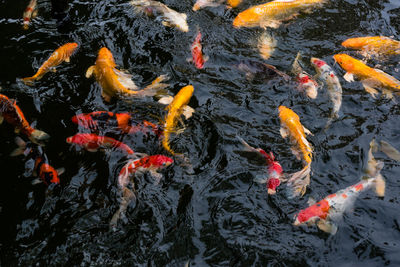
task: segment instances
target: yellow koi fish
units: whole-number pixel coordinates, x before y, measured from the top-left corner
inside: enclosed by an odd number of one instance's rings
[[[149,85],[142,90],[138,90],[138,88],[132,80],[132,75],[118,70],[112,54],[105,46],[99,50],[98,56],[94,65],[88,68],[86,75],[87,78],[91,77],[94,73],[95,78],[102,88],[102,97],[108,102],[114,97],[118,95],[121,96],[135,97],[148,96],[153,96],[159,91],[167,87],[169,84],[160,83],[169,78],[165,75],[162,75],[157,78]]]
[[[75,51],[77,49],[78,45],[77,43],[67,43],[55,50],[51,55],[48,60],[45,61],[34,76],[25,78],[22,79],[23,82],[28,85],[32,85],[34,81],[39,80],[48,72],[51,71],[55,71],[55,67],[65,61],[65,62],[69,62],[71,56]]]
[[[400,81],[382,71],[378,69],[371,68],[366,65],[360,61],[355,59],[348,55],[344,54],[337,54],[333,56],[335,60],[346,72],[344,79],[349,82],[354,81],[354,74],[359,79],[360,79],[366,91],[372,95],[375,99],[375,95],[379,92],[374,88],[380,88],[385,95],[389,98],[393,98],[392,91],[400,92]]]
[[[163,148],[173,155],[175,155],[175,153],[170,146],[169,141],[171,133],[175,132],[175,128],[178,121],[183,113],[187,117],[192,114],[186,115],[185,113],[193,113],[195,111],[187,106],[194,92],[194,88],[191,84],[182,88],[176,95],[171,102],[166,108],[168,112],[164,120],[164,134],[162,142]],[[188,112],[184,109],[190,108],[192,110]]]
[[[293,188],[293,196],[304,195],[306,188],[310,182],[310,177],[312,157],[312,147],[307,140],[305,134],[311,134],[311,132],[303,126],[300,122],[299,116],[295,112],[288,108],[284,106],[279,106],[279,114],[281,125],[280,132],[283,138],[290,137],[291,142],[294,146],[292,149],[293,154],[299,159],[302,157],[304,164],[304,168],[300,171],[290,175],[290,177],[287,184]]]
[[[400,54],[400,42],[384,36],[368,36],[365,37],[350,38],[341,43],[343,47],[354,49],[361,50],[366,57],[372,55],[376,56],[389,55],[396,55]]]
[[[260,27],[264,28],[269,27],[274,28],[278,28],[283,21],[289,20],[299,15],[299,12],[311,12],[312,8],[321,6],[328,0],[276,0],[269,3],[254,6],[242,12],[237,15],[233,22],[233,26],[238,28],[241,27]]]

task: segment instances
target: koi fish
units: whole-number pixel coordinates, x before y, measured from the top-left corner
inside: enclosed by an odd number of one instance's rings
[[[258,47],[259,53],[262,58],[266,60],[269,59],[274,51],[277,44],[277,42],[269,33],[265,32],[259,37],[258,42]]]
[[[342,102],[342,88],[338,78],[337,78],[336,74],[330,66],[324,61],[317,58],[311,57],[311,64],[314,65],[316,71],[318,75],[327,85],[329,95],[333,103],[333,107],[331,115],[325,127],[326,130],[330,125],[333,119],[337,119],[339,116],[339,112]]]
[[[194,110],[187,105],[192,97],[194,90],[194,88],[191,84],[182,88],[176,95],[171,102],[166,108],[168,112],[164,120],[164,134],[162,142],[164,149],[173,155],[175,155],[175,153],[170,146],[169,141],[171,133],[175,132],[175,128],[178,120],[183,113],[186,117],[190,117]]]
[[[385,55],[396,55],[400,54],[400,41],[394,40],[388,37],[382,36],[369,36],[365,37],[350,38],[341,43],[343,47],[354,49],[361,50],[365,56],[372,55],[378,56]]]
[[[320,201],[299,212],[295,217],[294,225],[297,226],[305,224],[309,225],[317,223],[316,224],[320,230],[334,235],[337,231],[337,226],[333,221],[338,221],[347,210],[352,207],[355,201],[361,192],[365,191],[371,188],[375,188],[376,194],[380,197],[384,197],[385,187],[385,182],[380,172],[383,167],[383,163],[375,160],[372,154],[372,141],[370,146],[368,164],[366,172],[367,175],[362,177],[361,181],[353,185],[341,190],[334,194],[329,195]]]
[[[378,92],[375,88],[379,88],[382,89],[382,93],[388,98],[392,98],[393,96],[392,92],[394,91],[398,93],[400,89],[400,81],[396,79],[388,74],[378,69],[371,68],[366,65],[360,61],[355,59],[348,55],[344,54],[337,54],[333,56],[335,60],[346,72],[344,79],[349,82],[354,81],[354,74],[360,80],[363,85],[365,90],[372,95],[373,99]]]
[[[290,80],[290,76],[283,72],[278,70],[275,66],[268,64],[250,60],[244,60],[235,66],[238,68],[238,69],[246,73],[246,78],[249,80],[257,79],[264,80],[268,80],[277,76],[281,76],[285,81],[289,81]]]
[[[95,132],[99,131],[99,127],[112,127],[116,128],[123,133],[128,134],[134,134],[138,132],[146,133],[149,131],[151,131],[158,136],[158,137],[162,135],[162,129],[157,125],[144,119],[140,124],[136,122],[129,113],[116,113],[105,111],[94,111],[96,112],[78,114],[72,117],[72,122],[85,128]]]
[[[311,132],[303,126],[300,122],[299,116],[294,112],[290,109],[284,106],[279,106],[279,116],[281,123],[280,133],[284,139],[290,136],[290,141],[294,146],[292,149],[293,154],[300,160],[301,156],[304,163],[304,168],[300,171],[290,175],[290,177],[288,181],[288,185],[293,188],[293,196],[304,195],[306,188],[310,182],[310,177],[312,157],[312,147],[309,143],[306,138],[306,134],[311,134]]]
[[[156,94],[159,91],[167,87],[169,84],[160,83],[169,78],[165,75],[162,75],[157,78],[149,85],[142,90],[138,90],[138,88],[132,80],[132,75],[118,70],[112,54],[105,46],[99,50],[98,56],[94,65],[88,68],[86,75],[87,78],[91,77],[94,73],[95,78],[102,88],[102,97],[108,102],[114,97],[118,95],[131,97],[152,96]]]
[[[55,50],[51,55],[48,60],[45,61],[34,76],[25,78],[22,79],[23,82],[28,85],[32,85],[34,81],[40,80],[47,72],[52,71],[56,71],[55,67],[59,65],[63,62],[70,62],[70,58],[73,53],[74,53],[78,46],[78,44],[76,43],[66,43],[60,47]]]
[[[292,66],[292,72],[295,76],[296,74],[296,79],[299,85],[298,86],[299,91],[304,92],[305,92],[308,97],[314,99],[317,97],[318,93],[318,83],[313,79],[311,77],[307,72],[303,70],[299,62],[301,55],[299,51],[296,57]]]
[[[220,5],[225,1],[223,0],[197,0],[192,9],[193,11],[197,11],[202,8],[207,7],[215,7]],[[227,6],[229,8],[233,8],[238,6],[242,1],[243,0],[226,0]]]
[[[260,155],[265,159],[266,163],[268,166],[268,177],[259,181],[261,183],[265,183],[267,184],[268,194],[272,195],[276,193],[276,189],[281,183],[281,182],[285,180],[283,176],[283,170],[281,166],[278,161],[276,161],[274,156],[272,152],[266,153],[263,149],[259,148],[256,148],[252,147],[241,138],[239,136],[238,138],[240,141],[248,151],[253,152],[255,152]]]
[[[104,136],[100,136],[95,134],[79,133],[75,135],[67,138],[66,141],[68,143],[77,145],[84,148],[90,152],[97,152],[99,148],[114,149],[118,149],[123,152],[129,155],[135,154],[133,150],[127,145],[110,137]]]
[[[122,193],[119,210],[114,214],[110,222],[110,226],[113,228],[116,226],[118,221],[121,216],[125,216],[125,212],[128,206],[132,201],[136,201],[136,197],[134,181],[130,178],[140,172],[141,173],[149,171],[156,180],[155,184],[159,183],[163,175],[157,172],[162,169],[167,167],[173,163],[173,159],[166,156],[160,155],[153,155],[151,156],[146,156],[140,159],[133,160],[129,160],[121,170],[118,177],[118,185]],[[131,188],[133,189],[129,189],[128,186],[130,182],[132,183]]]
[[[158,19],[160,19],[162,24],[167,27],[174,27],[178,29],[183,32],[189,32],[189,27],[187,23],[187,15],[184,13],[180,13],[170,8],[164,4],[157,1],[149,0],[134,0],[129,3],[134,7],[136,12],[143,12],[150,17],[155,17]]]
[[[37,151],[39,150],[35,148],[25,142],[20,138],[16,137],[15,141],[18,146],[18,148],[13,151],[9,156],[17,156],[23,154],[30,157],[34,158],[35,162],[34,164],[33,175],[40,178],[34,180],[31,184],[35,184],[43,182],[47,186],[51,184],[59,184],[60,180],[59,176],[66,170],[63,168],[56,169],[49,164],[47,158],[42,151]]]
[[[37,4],[37,0],[31,0],[25,10],[23,14],[23,29],[26,30],[30,27],[29,26],[31,19],[36,17],[37,16],[37,12],[36,8]]]
[[[327,0],[276,0],[263,4],[254,6],[240,13],[236,17],[233,22],[233,26],[237,28],[242,27],[260,27],[264,28],[269,27],[274,28],[278,28],[283,21],[289,20],[299,15],[300,12],[311,13],[313,8],[322,6]]]
[[[0,94],[0,125],[4,119],[10,124],[14,126],[17,133],[20,132],[29,138],[33,142],[37,144],[42,144],[46,140],[50,138],[48,134],[40,130],[32,128],[26,119],[22,111],[13,99],[9,99],[7,96]]]
[[[190,59],[198,69],[202,69],[203,68],[206,61],[208,61],[208,56],[204,56],[202,52],[202,46],[200,42],[202,37],[201,33],[199,30],[198,33],[191,47],[192,59]]]

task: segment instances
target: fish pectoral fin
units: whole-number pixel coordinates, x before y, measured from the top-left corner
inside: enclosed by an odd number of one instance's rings
[[[163,177],[163,175],[154,170],[151,170],[150,172],[151,176],[155,179],[154,184],[154,185],[158,185]]]
[[[57,169],[56,170],[56,171],[58,175],[62,175],[65,171],[65,168],[59,168]]]
[[[312,132],[303,126],[303,131],[304,129],[305,134],[313,136]]]
[[[67,57],[67,59],[66,57],[64,61],[68,63],[70,62],[70,57]]]
[[[43,182],[42,181],[40,178],[38,178],[34,179],[31,183],[33,185],[39,184]]]
[[[192,63],[193,61],[193,59],[188,57],[186,60],[187,62]]]
[[[209,60],[209,56],[206,55],[204,56],[203,57],[204,62],[207,62]]]
[[[384,96],[388,99],[393,99],[393,91],[386,89],[382,89],[382,92]]]
[[[381,141],[380,143],[381,147],[381,151],[383,152],[390,158],[397,161],[400,161],[400,152],[388,143],[382,140]]]
[[[90,78],[93,74],[95,66],[96,65],[93,65],[89,67],[86,72],[85,76],[86,78]]]
[[[167,21],[164,20],[160,23],[163,23],[161,24],[167,27],[172,27],[171,23],[170,23]]]
[[[282,138],[286,139],[289,135],[289,134],[286,128],[282,127],[280,129],[280,133],[282,137]]]
[[[185,119],[189,119],[193,114],[196,111],[193,108],[187,105],[186,104],[183,108],[183,112],[182,114],[184,115]]]
[[[311,206],[315,204],[316,204],[316,200],[312,197],[310,197],[307,202],[309,206]]]
[[[343,77],[347,82],[353,82],[354,80],[354,75],[352,73],[348,72],[346,72]]]
[[[281,24],[281,22],[276,20],[264,20],[260,22],[260,27],[266,29],[267,27],[277,29]]]
[[[20,133],[20,128],[15,128],[14,131],[17,135],[18,134]]]
[[[161,97],[158,101],[160,103],[165,105],[169,105],[173,100],[173,97],[171,96],[163,96],[165,97]]]
[[[364,88],[366,92],[367,92],[374,98],[376,98],[376,96],[378,93],[378,91],[370,86],[365,82],[362,82]]]
[[[53,68],[50,68],[50,71],[54,73],[58,72],[57,71],[55,67],[51,67]]]
[[[38,10],[37,9],[33,11],[32,16],[31,14],[32,19],[36,18],[38,14]]]
[[[104,92],[104,91],[103,89],[101,94],[104,99],[106,102],[110,102],[111,100],[111,96]]]
[[[301,154],[300,153],[296,148],[292,147],[291,146],[291,150],[292,152],[295,156],[297,160],[301,160]]]
[[[322,220],[322,219],[317,222],[317,224],[318,228],[323,231],[332,235],[336,234],[337,230],[337,226],[331,222],[326,220]]]

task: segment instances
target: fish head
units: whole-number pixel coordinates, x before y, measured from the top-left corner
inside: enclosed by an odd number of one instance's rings
[[[267,184],[268,194],[272,195],[276,193],[276,189],[280,184],[281,183],[280,179],[276,178],[269,178],[267,182]]]
[[[78,45],[78,44],[74,42],[75,43],[68,43],[64,45],[65,50],[70,51],[71,53],[77,49]]]
[[[83,145],[89,142],[89,140],[94,139],[91,137],[95,135],[91,134],[77,133],[79,134],[73,135],[75,136],[71,136],[67,138],[66,137],[66,142],[70,144],[74,144]]]
[[[345,54],[337,54],[333,56],[335,60],[344,70],[351,73],[354,68],[353,58]]]
[[[293,225],[298,226],[304,224],[314,223],[317,219],[326,219],[328,215],[330,207],[329,202],[325,199],[305,209],[300,211],[296,216],[295,223],[294,221]]]
[[[207,6],[212,6],[212,4],[213,2],[209,0],[197,0],[195,4],[193,6],[192,10],[194,11],[198,11],[198,10]]]
[[[171,24],[180,30],[184,32],[188,32],[189,31],[189,27],[187,23],[187,15],[183,13],[179,13],[175,14],[174,13],[169,15],[172,17],[171,21],[169,21]]]
[[[325,64],[326,66],[326,62],[320,59],[313,57],[312,57],[310,61],[313,66],[314,64],[314,67],[318,69],[324,66]]]
[[[351,48],[355,49],[363,47],[366,43],[366,38],[350,38],[344,41],[343,41],[341,45],[347,48]]]
[[[96,63],[99,62],[105,63],[113,67],[117,66],[116,65],[113,56],[111,52],[108,48],[104,47],[103,47],[99,50],[98,55],[96,62]]]
[[[297,116],[298,117],[296,113],[289,108],[288,108],[284,106],[279,106],[278,111],[279,109],[279,116],[281,120],[286,120],[291,118],[295,116]]]
[[[167,167],[173,163],[173,159],[169,157],[162,155],[156,155],[152,157],[152,164],[156,167],[160,168],[164,168]]]
[[[242,12],[237,15],[233,22],[233,26],[236,28],[243,27],[251,27],[259,25],[263,15],[263,12],[261,8],[257,7],[253,7],[246,10]]]

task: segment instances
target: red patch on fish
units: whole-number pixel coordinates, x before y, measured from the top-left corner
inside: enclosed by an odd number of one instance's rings
[[[196,67],[196,68],[201,69],[203,68],[206,61],[205,58],[202,53],[202,46],[200,42],[201,40],[202,35],[201,35],[200,31],[199,31],[191,47],[192,57],[193,62]]]
[[[297,216],[297,220],[299,223],[303,223],[315,217],[318,217],[322,219],[326,219],[327,218],[330,207],[329,203],[327,200],[323,199],[317,203],[303,210],[301,210]]]

